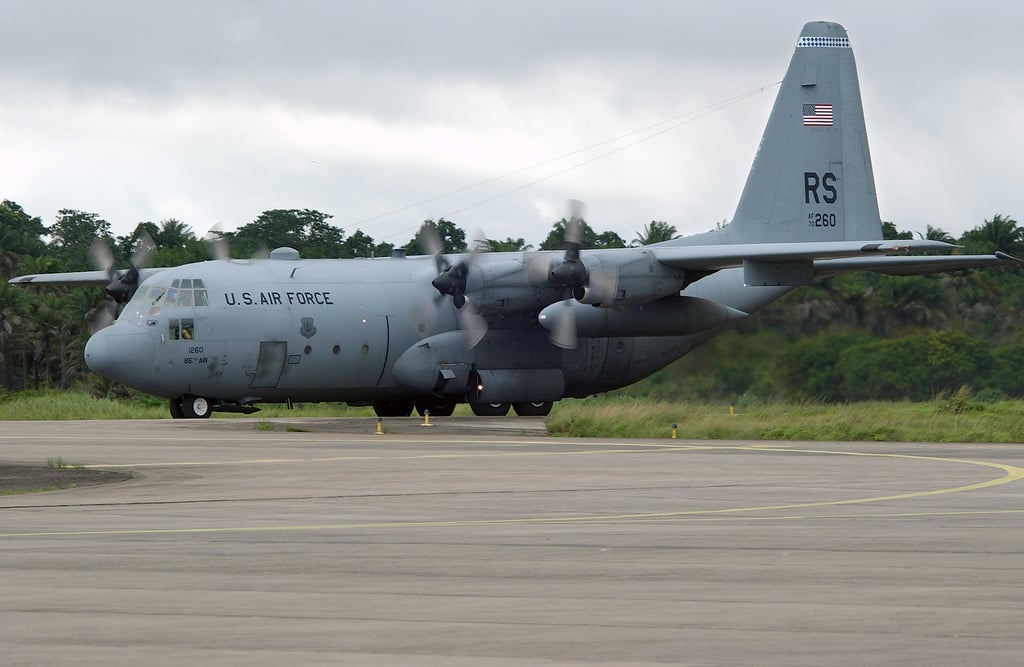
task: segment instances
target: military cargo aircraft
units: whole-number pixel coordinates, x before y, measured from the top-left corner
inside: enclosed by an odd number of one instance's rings
[[[373,406],[378,415],[450,414],[458,403],[468,402],[476,415],[546,415],[554,401],[604,392],[636,382],[687,353],[793,289],[827,277],[860,270],[902,275],[941,272],[1017,261],[1006,255],[936,255],[955,246],[933,241],[883,240],[854,57],[845,29],[836,23],[812,22],[801,32],[731,224],[706,233],[637,248],[586,250],[570,232],[564,251],[471,253],[361,259],[303,259],[297,249],[277,248],[265,260],[220,259],[174,267],[20,276],[11,283],[108,283],[107,294],[126,304],[116,322],[94,333],[85,349],[86,362],[93,371],[140,391],[169,399],[172,417],[206,418],[214,411],[254,412],[257,402],[334,401]]]

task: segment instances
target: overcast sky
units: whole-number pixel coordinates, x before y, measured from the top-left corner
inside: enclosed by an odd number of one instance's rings
[[[999,212],[1024,222],[1024,38],[1024,5],[1003,0],[904,2],[861,0],[855,2],[505,1],[107,1],[2,0],[5,36],[0,42],[0,198],[13,200],[50,225],[61,207],[98,213],[122,236],[140,222],[179,218],[201,235],[215,224],[230,230],[273,208],[313,208],[327,213],[349,234],[360,228],[378,241],[407,242],[423,219],[444,216],[468,231],[481,229],[491,238],[521,237],[538,245],[573,197],[587,202],[587,219],[595,229],[616,231],[628,241],[650,220],[665,220],[686,234],[701,232],[732,216],[780,81],[805,21],[834,20],[846,26],[857,59],[882,218],[922,233],[929,224],[957,235]]]

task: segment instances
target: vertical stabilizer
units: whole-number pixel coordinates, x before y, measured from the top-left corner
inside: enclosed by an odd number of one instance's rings
[[[732,222],[721,233],[722,243],[832,241],[880,239],[882,234],[855,62],[845,29],[836,23],[814,22],[804,25],[787,73],[782,83]]]

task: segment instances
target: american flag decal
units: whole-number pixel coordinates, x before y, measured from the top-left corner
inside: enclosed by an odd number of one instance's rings
[[[833,115],[832,104],[805,104],[802,106],[803,112],[803,125],[814,127],[828,127],[833,126]]]

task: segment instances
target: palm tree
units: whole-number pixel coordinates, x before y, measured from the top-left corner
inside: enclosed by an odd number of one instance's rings
[[[926,240],[938,241],[951,244],[956,244],[956,239],[950,234],[940,228],[934,227],[927,225],[926,232],[923,236],[918,231],[918,236]]]
[[[999,251],[1018,256],[1024,253],[1024,228],[1019,227],[1016,221],[1009,217],[996,214],[991,220],[987,220],[980,226],[966,232],[961,240],[969,252],[988,253]]]
[[[639,232],[634,240],[634,245],[646,245],[670,240],[678,237],[677,231],[676,227],[663,221],[652,221]]]

